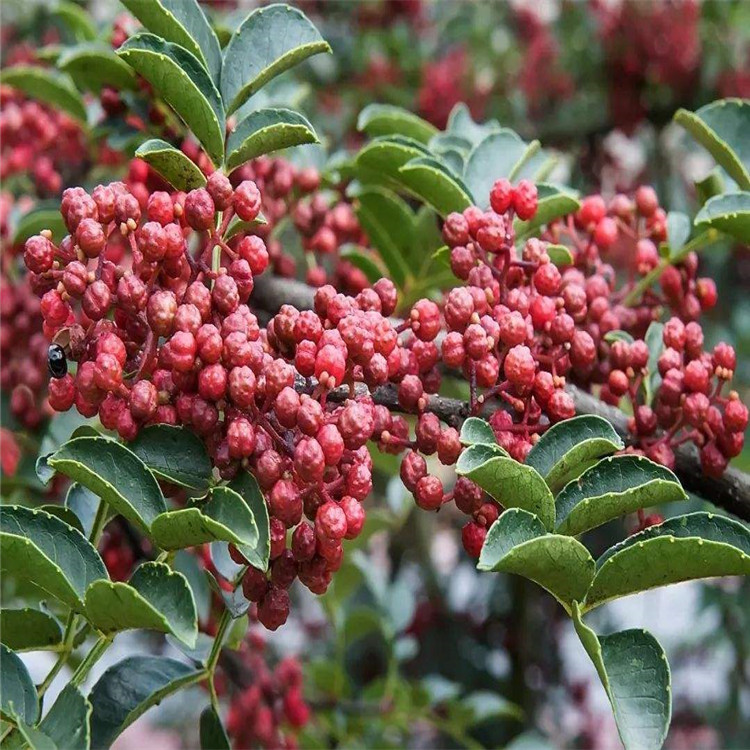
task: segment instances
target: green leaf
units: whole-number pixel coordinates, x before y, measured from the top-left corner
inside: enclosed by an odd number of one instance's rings
[[[192,591],[196,604],[196,610],[199,622],[206,622],[209,618],[211,606],[211,595],[210,588],[205,576],[203,566],[197,561],[197,556],[186,550],[180,550],[175,554],[172,568],[184,575]]]
[[[39,714],[39,708],[37,694],[34,684],[22,660],[4,644],[0,644],[0,713],[5,718],[22,721],[31,725],[35,724]]]
[[[624,443],[607,419],[593,415],[583,415],[557,423],[547,430],[527,455],[526,464],[536,469],[545,480],[553,493],[557,493],[566,483],[578,476],[587,468],[601,458],[624,448]]]
[[[208,71],[214,83],[218,86],[220,78],[222,63],[221,49],[216,34],[196,0],[123,0],[123,5],[152,33],[178,45],[192,53]]]
[[[141,459],[122,444],[102,437],[80,437],[63,444],[49,459],[49,463],[54,469],[93,491],[129,520],[147,532],[156,516],[166,511],[166,503],[156,480]]]
[[[52,11],[54,15],[61,19],[78,41],[92,41],[96,39],[97,35],[97,30],[89,14],[86,10],[75,3],[64,0],[58,0]]]
[[[79,690],[71,684],[67,684],[61,692],[38,727],[55,743],[57,748],[76,748],[76,750],[87,750],[90,746],[90,719],[92,711],[92,706]]]
[[[277,108],[275,109],[260,109],[250,113],[246,118],[241,121],[227,139],[227,170],[231,171],[253,158],[279,150],[295,146],[319,142],[312,125],[303,115],[289,109]]]
[[[365,107],[359,114],[357,122],[357,130],[366,132],[370,137],[397,134],[409,137],[426,144],[439,132],[432,124],[409,111],[400,107],[384,104],[372,103]]]
[[[719,195],[709,199],[695,217],[695,225],[714,228],[732,236],[744,243],[750,243],[750,192],[733,192]]]
[[[462,710],[467,710],[472,714],[468,724],[473,727],[490,720],[505,719],[512,719],[523,722],[524,713],[520,706],[507,700],[502,696],[488,690],[480,690],[471,693],[461,699],[460,706]]]
[[[0,641],[15,651],[24,651],[45,650],[56,646],[62,641],[62,631],[60,625],[56,619],[46,612],[31,608],[0,610]]]
[[[87,538],[90,537],[98,508],[101,501],[97,495],[87,488],[75,482],[70,485],[65,498],[65,507],[69,508],[76,516],[78,519],[80,527]]]
[[[406,279],[410,274],[405,258],[407,244],[413,240],[413,215],[403,200],[391,191],[381,187],[368,187],[361,191],[355,204],[355,211],[363,228],[380,255],[395,284],[402,289]]]
[[[195,56],[185,49],[149,33],[140,33],[130,38],[117,50],[117,54],[151,84],[156,95],[164,99],[181,118],[203,146],[215,165],[221,165],[224,154],[225,117],[220,95],[206,70]]]
[[[149,426],[140,431],[136,440],[128,444],[128,448],[158,477],[174,484],[195,489],[204,490],[208,488],[212,478],[212,465],[203,441],[193,432],[184,428],[165,424]]]
[[[4,572],[32,579],[36,585],[77,611],[82,611],[85,592],[89,584],[100,579],[109,579],[105,567],[93,545],[76,529],[69,526],[59,519],[43,511],[8,505],[0,509],[0,548],[2,555],[0,562]]]
[[[643,384],[645,400],[646,405],[651,405],[655,394],[661,383],[662,379],[658,369],[658,361],[664,349],[663,336],[664,325],[654,320],[648,327],[644,340],[649,350],[649,356],[647,366],[647,373],[643,380]]]
[[[184,576],[163,563],[148,562],[139,566],[133,574],[128,584],[120,582],[100,581],[94,582],[86,591],[85,603],[87,618],[93,626],[105,634],[133,629],[151,629],[166,633],[170,633],[191,647],[195,644],[197,636],[197,616],[193,594]]]
[[[240,545],[253,547],[258,543],[259,535],[253,513],[240,495],[228,487],[215,487],[210,492],[208,501],[200,507],[185,508],[167,512],[157,517],[152,524],[152,535],[157,544],[164,549],[173,550],[194,546],[214,541],[225,541]]]
[[[461,137],[469,142],[471,147],[473,147],[480,143],[488,134],[502,130],[497,120],[491,120],[481,124],[475,123],[472,117],[468,107],[465,103],[461,102],[454,106],[448,118],[446,131],[452,135]]]
[[[509,177],[524,156],[527,146],[516,132],[506,128],[495,132],[491,132],[473,148],[468,157],[464,171],[463,178],[476,204],[483,209],[489,208],[490,192],[496,180]]]
[[[376,176],[378,180],[386,182],[391,187],[399,189],[404,188],[400,168],[413,159],[424,156],[430,156],[428,149],[420,142],[404,136],[395,135],[377,137],[363,147],[357,155],[356,164],[358,172]]]
[[[564,245],[558,244],[551,244],[546,247],[546,251],[551,261],[555,266],[562,267],[572,265],[574,261],[573,256],[569,248]]]
[[[254,221],[244,221],[237,218],[232,220],[224,236],[226,241],[240,234],[254,234],[257,227],[267,224],[267,221],[261,212]]]
[[[468,188],[454,172],[436,159],[432,157],[421,157],[410,160],[399,169],[402,183],[413,193],[423,200],[443,217],[454,211],[462,211],[470,206],[473,202]]]
[[[651,527],[610,548],[597,561],[597,572],[585,602],[586,611],[613,599],[653,588],[683,581],[717,576],[750,574],[750,530],[741,522],[707,513],[700,512],[672,518],[659,525]]]
[[[593,663],[612,706],[620,738],[626,750],[659,750],[662,746],[669,727],[671,716],[671,677],[666,655],[657,640],[645,630],[627,630],[600,637],[582,621],[577,603],[573,611],[573,622],[581,642]]]
[[[44,202],[38,203],[18,220],[13,237],[13,245],[21,245],[30,237],[37,234],[46,229],[52,231],[52,240],[58,243],[66,236],[67,232],[59,207],[59,202]]]
[[[250,564],[263,571],[267,570],[269,561],[270,549],[270,537],[268,507],[255,477],[247,471],[242,471],[229,483],[228,487],[240,495],[248,506],[253,514],[258,533],[258,541],[253,547],[247,546],[241,546],[241,551]]]
[[[206,177],[200,169],[183,151],[160,139],[150,139],[139,146],[135,153],[135,157],[143,159],[170,184],[178,190],[187,191],[204,186],[206,182]]]
[[[323,52],[330,52],[331,48],[314,26],[301,11],[286,5],[276,4],[254,10],[233,35],[225,49],[221,80],[221,91],[227,110],[227,114],[231,114],[268,81],[311,56]]]
[[[618,455],[601,460],[583,473],[578,479],[567,484],[556,498],[557,531],[564,534],[577,535],[613,519],[646,507],[687,499],[687,495],[682,488],[676,476],[670,470],[643,457],[634,455]]]
[[[536,168],[538,157],[543,163],[544,159],[541,153],[540,148],[540,142],[536,139],[527,144],[520,158],[512,168],[508,176],[509,181],[520,180],[527,171],[532,174]]]
[[[667,240],[670,250],[670,255],[678,252],[684,245],[690,236],[691,226],[689,217],[684,213],[677,211],[670,211],[667,216]]]
[[[339,249],[339,257],[346,260],[354,266],[362,270],[370,283],[373,284],[378,280],[386,276],[386,272],[380,266],[371,255],[366,253],[356,245],[348,244]]]
[[[116,55],[112,48],[102,43],[88,42],[67,49],[62,53],[57,62],[57,67],[66,72],[81,89],[98,93],[104,85],[119,90],[132,90],[137,88],[137,79],[132,69]]]
[[[91,719],[92,747],[109,747],[118,735],[151,707],[167,696],[185,686],[197,682],[203,673],[184,663],[166,657],[130,656],[107,669],[92,689],[89,698],[93,708]]]
[[[555,520],[555,508],[553,495],[542,477],[533,467],[518,462],[507,456],[496,454],[502,450],[499,446],[473,445],[462,452],[456,465],[456,473],[472,480],[502,505],[507,508],[520,508],[538,516],[546,529],[553,529]]]
[[[526,239],[534,234],[543,226],[558,218],[577,211],[581,206],[575,194],[567,189],[563,189],[557,186],[540,182],[537,186],[538,194],[538,208],[534,217],[526,221],[515,219],[513,225],[518,240]]]
[[[200,715],[200,745],[202,750],[230,750],[230,743],[220,718],[211,706],[207,706]]]
[[[54,109],[62,110],[85,125],[87,121],[87,117],[85,105],[79,93],[68,76],[49,69],[44,69],[37,67],[20,65],[4,68],[0,73],[0,83],[11,87],[22,92],[28,96],[49,105]]]
[[[750,190],[750,146],[747,142],[747,133],[750,128],[750,101],[730,98],[712,102],[693,113],[681,108],[674,116],[675,121],[684,127],[714,158],[743,190]]]
[[[529,578],[550,592],[569,612],[573,602],[584,598],[594,576],[595,564],[587,549],[573,537],[546,533],[545,526],[537,516],[518,508],[506,510],[491,527],[484,542],[477,566],[479,570],[512,573]]]
[[[461,428],[460,437],[461,444],[468,446],[478,444],[496,446],[497,442],[494,432],[490,426],[485,420],[475,417],[470,417],[464,421]]]
[[[629,343],[633,343],[634,339],[633,336],[626,331],[620,330],[614,330],[606,333],[603,337],[605,341],[609,343],[613,343],[617,341],[621,341]]]

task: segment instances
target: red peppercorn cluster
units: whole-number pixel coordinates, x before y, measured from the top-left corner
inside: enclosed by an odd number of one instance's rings
[[[72,176],[80,174],[87,161],[86,139],[79,124],[63,112],[54,110],[36,101],[30,100],[6,86],[0,86],[0,181],[6,181],[18,176],[27,176],[32,180],[38,196],[58,196],[64,183],[69,182]]]
[[[282,219],[290,217],[300,237],[307,261],[306,282],[317,288],[329,283],[349,294],[356,294],[370,284],[362,271],[338,255],[339,250],[344,244],[351,243],[366,248],[368,244],[351,204],[343,194],[332,197],[331,191],[321,189],[321,178],[317,169],[311,167],[299,169],[285,159],[261,157],[247,163],[232,174],[232,181],[252,179],[259,187],[262,197],[262,211],[267,223],[254,229],[257,235],[267,240],[270,259],[275,273],[281,277],[291,278],[297,275],[296,261],[292,255],[284,251],[279,240],[270,238],[272,232]]]
[[[227,730],[235,747],[260,747],[269,750],[293,750],[298,747],[295,734],[310,721],[310,709],[303,696],[303,677],[301,663],[295,657],[285,657],[273,667],[269,666],[265,645],[257,634],[251,633],[235,653],[242,666],[241,686],[232,693],[226,724]]]
[[[610,371],[607,384],[602,388],[602,399],[617,404],[624,395],[631,401],[634,415],[629,425],[639,448],[649,457],[671,468],[675,465],[674,447],[690,440],[700,447],[701,464],[705,474],[719,478],[726,468],[728,461],[740,453],[744,445],[744,432],[748,423],[748,410],[734,390],[723,396],[722,391],[733,375],[736,365],[736,355],[733,347],[721,342],[710,352],[704,351],[704,336],[700,325],[693,321],[684,324],[679,318],[674,317],[665,324],[663,332],[664,349],[658,360],[658,371],[661,381],[655,393],[653,406],[644,402],[640,385],[647,376],[648,349],[644,341],[616,341],[610,349]],[[658,427],[664,432],[657,436]]]

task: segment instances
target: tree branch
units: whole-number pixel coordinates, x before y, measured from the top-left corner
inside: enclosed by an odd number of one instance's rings
[[[732,467],[728,468],[719,480],[703,475],[696,446],[684,444],[675,449],[676,463],[675,470],[686,489],[746,521],[750,521],[750,476]],[[300,310],[312,308],[314,289],[295,280],[261,276],[256,281],[251,301],[259,309],[273,314],[284,304],[290,304]],[[572,385],[568,385],[567,390],[574,399],[577,414],[593,414],[606,418],[623,438],[628,439],[627,416],[621,411],[604,403],[592,395]],[[440,396],[429,396],[427,409],[448,424],[457,427],[470,415],[467,402]],[[397,390],[392,384],[375,389],[372,395],[376,403],[384,405],[391,411],[404,412],[398,403]],[[333,401],[344,401],[349,395],[348,387],[340,387],[331,392],[328,398]],[[487,403],[481,414],[486,417],[501,406]],[[357,393],[366,393],[370,390],[361,382],[355,385]]]

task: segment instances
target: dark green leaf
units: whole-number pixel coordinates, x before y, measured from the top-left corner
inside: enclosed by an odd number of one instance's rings
[[[518,219],[514,220],[514,227],[518,240],[525,239],[535,234],[543,226],[558,218],[577,211],[580,207],[580,203],[573,192],[548,183],[539,183],[537,187],[538,191],[538,208],[534,217],[526,221],[522,221]]]
[[[201,750],[230,750],[230,743],[220,718],[211,706],[207,706],[200,715],[200,740]]]
[[[626,750],[660,750],[668,731],[671,715],[671,694],[669,666],[663,649],[651,634],[643,630],[627,630],[599,637],[580,619],[579,613],[574,611],[574,623],[579,637],[595,667],[612,706],[620,737]]]
[[[426,144],[439,132],[433,125],[407,110],[396,106],[374,103],[367,106],[360,112],[357,122],[357,129],[366,132],[370,137],[397,134],[409,137]]]
[[[97,35],[97,31],[91,17],[85,9],[73,2],[69,2],[66,0],[58,0],[53,9],[54,15],[61,19],[77,40],[82,41],[91,41],[96,39]]]
[[[0,73],[0,83],[16,89],[32,98],[50,105],[55,109],[62,110],[85,125],[87,118],[85,105],[79,93],[67,75],[48,69],[22,65],[4,68]]]
[[[221,91],[228,113],[232,113],[267,82],[281,73],[317,53],[330,52],[330,47],[315,27],[300,10],[285,5],[275,4],[253,11],[236,31],[225,48],[221,80]]]
[[[91,718],[92,739],[91,744],[94,748],[109,747],[119,734],[149,708],[182,687],[196,682],[202,673],[181,662],[166,657],[130,656],[107,669],[92,689],[89,697],[93,710]]]
[[[49,614],[40,610],[31,608],[0,610],[0,641],[15,651],[29,651],[49,649],[58,645],[62,638],[62,630],[57,620]]]
[[[583,473],[578,479],[567,484],[556,498],[556,520],[558,533],[577,535],[613,519],[645,507],[688,499],[677,478],[670,470],[643,457],[634,455],[618,455],[601,460]]]
[[[496,446],[497,442],[494,432],[490,426],[485,420],[475,417],[470,417],[464,421],[461,429],[460,436],[461,443],[468,446],[475,444],[482,444]]]
[[[13,237],[13,245],[21,245],[30,237],[37,234],[46,229],[52,232],[52,240],[59,243],[66,235],[67,231],[59,209],[59,202],[55,206],[50,202],[40,202],[18,219]]]
[[[413,216],[409,208],[401,198],[387,189],[376,187],[367,187],[358,195],[355,210],[364,230],[380,255],[395,284],[401,289],[410,272],[405,259],[406,247],[413,238]]]
[[[178,190],[187,191],[204,186],[206,182],[206,177],[196,164],[181,150],[160,139],[150,139],[139,146],[135,153],[135,157],[143,159],[170,184]]]
[[[354,266],[362,270],[370,283],[373,284],[378,280],[388,275],[371,256],[355,245],[350,244],[340,248],[339,257],[346,260]]]
[[[67,507],[55,504],[44,504],[36,507],[45,512],[58,518],[68,525],[78,530],[86,536],[82,523],[74,511]]]
[[[241,551],[250,564],[259,569],[264,571],[268,568],[270,549],[270,539],[268,507],[255,477],[247,471],[242,471],[227,485],[243,498],[253,514],[259,537],[257,542],[253,547],[243,546]]]
[[[542,477],[533,467],[520,463],[509,457],[496,454],[502,450],[499,446],[473,445],[463,451],[456,465],[456,473],[472,480],[502,505],[507,508],[520,508],[536,515],[547,529],[553,529],[555,520],[555,509],[553,495]]]
[[[37,693],[33,682],[22,660],[4,644],[0,644],[0,713],[3,717],[22,721],[28,724],[35,724],[39,713]]]
[[[399,169],[412,159],[431,155],[424,145],[414,139],[403,136],[382,136],[374,139],[359,151],[356,159],[357,171],[375,175],[378,179],[387,183],[390,187],[403,188],[402,177]]]
[[[277,108],[256,110],[243,119],[229,136],[227,142],[227,170],[233,170],[253,158],[279,150],[299,145],[319,142],[312,125],[303,115],[288,109]]]
[[[737,183],[743,190],[750,190],[750,146],[747,142],[747,133],[750,126],[750,102],[742,99],[723,99],[709,104],[693,113],[680,108],[673,119],[687,130],[703,146]]]
[[[220,45],[211,25],[196,0],[122,0],[124,4],[143,26],[154,34],[183,47],[193,54],[209,72],[214,83],[218,86],[221,74],[222,58]]]
[[[528,145],[513,131],[505,128],[498,131],[490,133],[474,147],[467,159],[463,178],[476,204],[482,208],[489,207],[490,192],[495,181],[503,177],[508,178],[516,166],[520,164]]]
[[[220,95],[206,70],[198,59],[184,48],[149,33],[140,33],[129,39],[117,50],[117,54],[152,85],[155,94],[164,99],[181,118],[203,146],[215,165],[221,165],[224,154],[225,117]]]
[[[223,238],[228,241],[231,238],[240,234],[255,234],[255,230],[259,226],[267,224],[267,221],[261,212],[254,221],[245,221],[235,218],[230,224]]]
[[[132,629],[150,629],[172,634],[191,647],[195,644],[197,633],[197,618],[194,597],[185,577],[162,563],[148,562],[138,567],[127,584],[121,582],[99,581],[92,583],[87,590],[85,600],[86,612],[89,622],[102,633],[109,633]]]
[[[149,426],[141,430],[136,440],[127,445],[155,475],[171,483],[190,488],[202,490],[207,489],[212,477],[212,465],[203,441],[192,431],[171,425],[162,424]]]
[[[624,448],[622,440],[608,421],[595,415],[583,415],[557,423],[547,430],[527,455],[526,464],[536,469],[545,480],[553,493],[557,493],[565,484],[578,476],[593,463],[601,458]]]
[[[423,200],[443,217],[454,211],[462,211],[467,208],[473,203],[469,189],[453,171],[433,157],[419,157],[409,161],[399,169],[402,184],[415,195]]]
[[[3,506],[0,510],[0,537],[2,556],[0,562],[5,572],[32,579],[35,584],[77,611],[82,611],[86,588],[93,581],[108,578],[103,562],[90,542],[77,530],[67,525],[61,520],[42,511],[16,506]]]
[[[66,49],[60,56],[57,62],[58,68],[66,72],[81,89],[98,93],[103,86],[109,86],[119,91],[137,88],[137,79],[131,68],[115,54],[112,48],[102,43],[95,43],[89,42]]]
[[[74,748],[78,750],[87,750],[90,746],[90,721],[92,706],[79,690],[71,684],[67,684],[38,727],[54,742],[57,748]]]
[[[695,225],[714,228],[732,236],[744,243],[750,243],[750,192],[734,192],[719,195],[709,199],[695,217]]]
[[[141,459],[126,447],[114,441],[99,437],[80,437],[65,443],[49,458],[49,464],[55,469],[93,491],[129,520],[147,532],[156,516],[166,511],[166,503],[156,480]]]
[[[610,548],[597,561],[597,572],[585,602],[585,609],[589,610],[613,599],[657,587],[688,580],[717,576],[750,574],[750,530],[741,522],[707,513],[693,513],[672,518],[659,525],[651,527]]]
[[[181,549],[215,541],[226,541],[239,545],[253,547],[258,543],[259,535],[253,513],[240,495],[228,487],[215,487],[210,491],[208,501],[198,507],[183,508],[162,514],[155,519],[152,525],[152,535],[157,544],[164,549],[171,550]]]
[[[595,564],[587,549],[573,537],[547,533],[542,522],[538,517],[519,508],[513,508],[502,513],[499,519],[491,526],[484,543],[477,566],[479,570],[512,573],[529,578],[550,592],[569,612],[573,602],[584,598],[594,576]]]

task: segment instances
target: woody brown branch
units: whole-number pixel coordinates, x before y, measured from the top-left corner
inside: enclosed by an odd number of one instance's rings
[[[684,444],[675,449],[676,465],[675,470],[685,489],[744,520],[750,521],[750,476],[730,466],[719,480],[705,475],[701,468],[697,449],[694,445]],[[300,310],[311,309],[313,305],[314,289],[298,281],[269,276],[257,278],[251,301],[255,308],[274,315],[282,305],[289,304]],[[574,399],[577,414],[593,414],[606,418],[626,441],[630,438],[627,426],[628,417],[621,411],[604,403],[595,396],[569,384],[566,389]],[[429,396],[427,410],[434,413],[447,424],[457,427],[469,416],[469,404],[463,401],[439,396]],[[390,384],[376,389],[372,394],[376,403],[384,405],[391,411],[402,412],[397,396],[397,389]],[[334,390],[329,396],[330,400],[341,401],[348,397],[350,389],[343,387]],[[482,415],[487,416],[500,407],[496,404],[486,404]],[[369,391],[364,384],[357,384],[357,390],[361,393]]]

